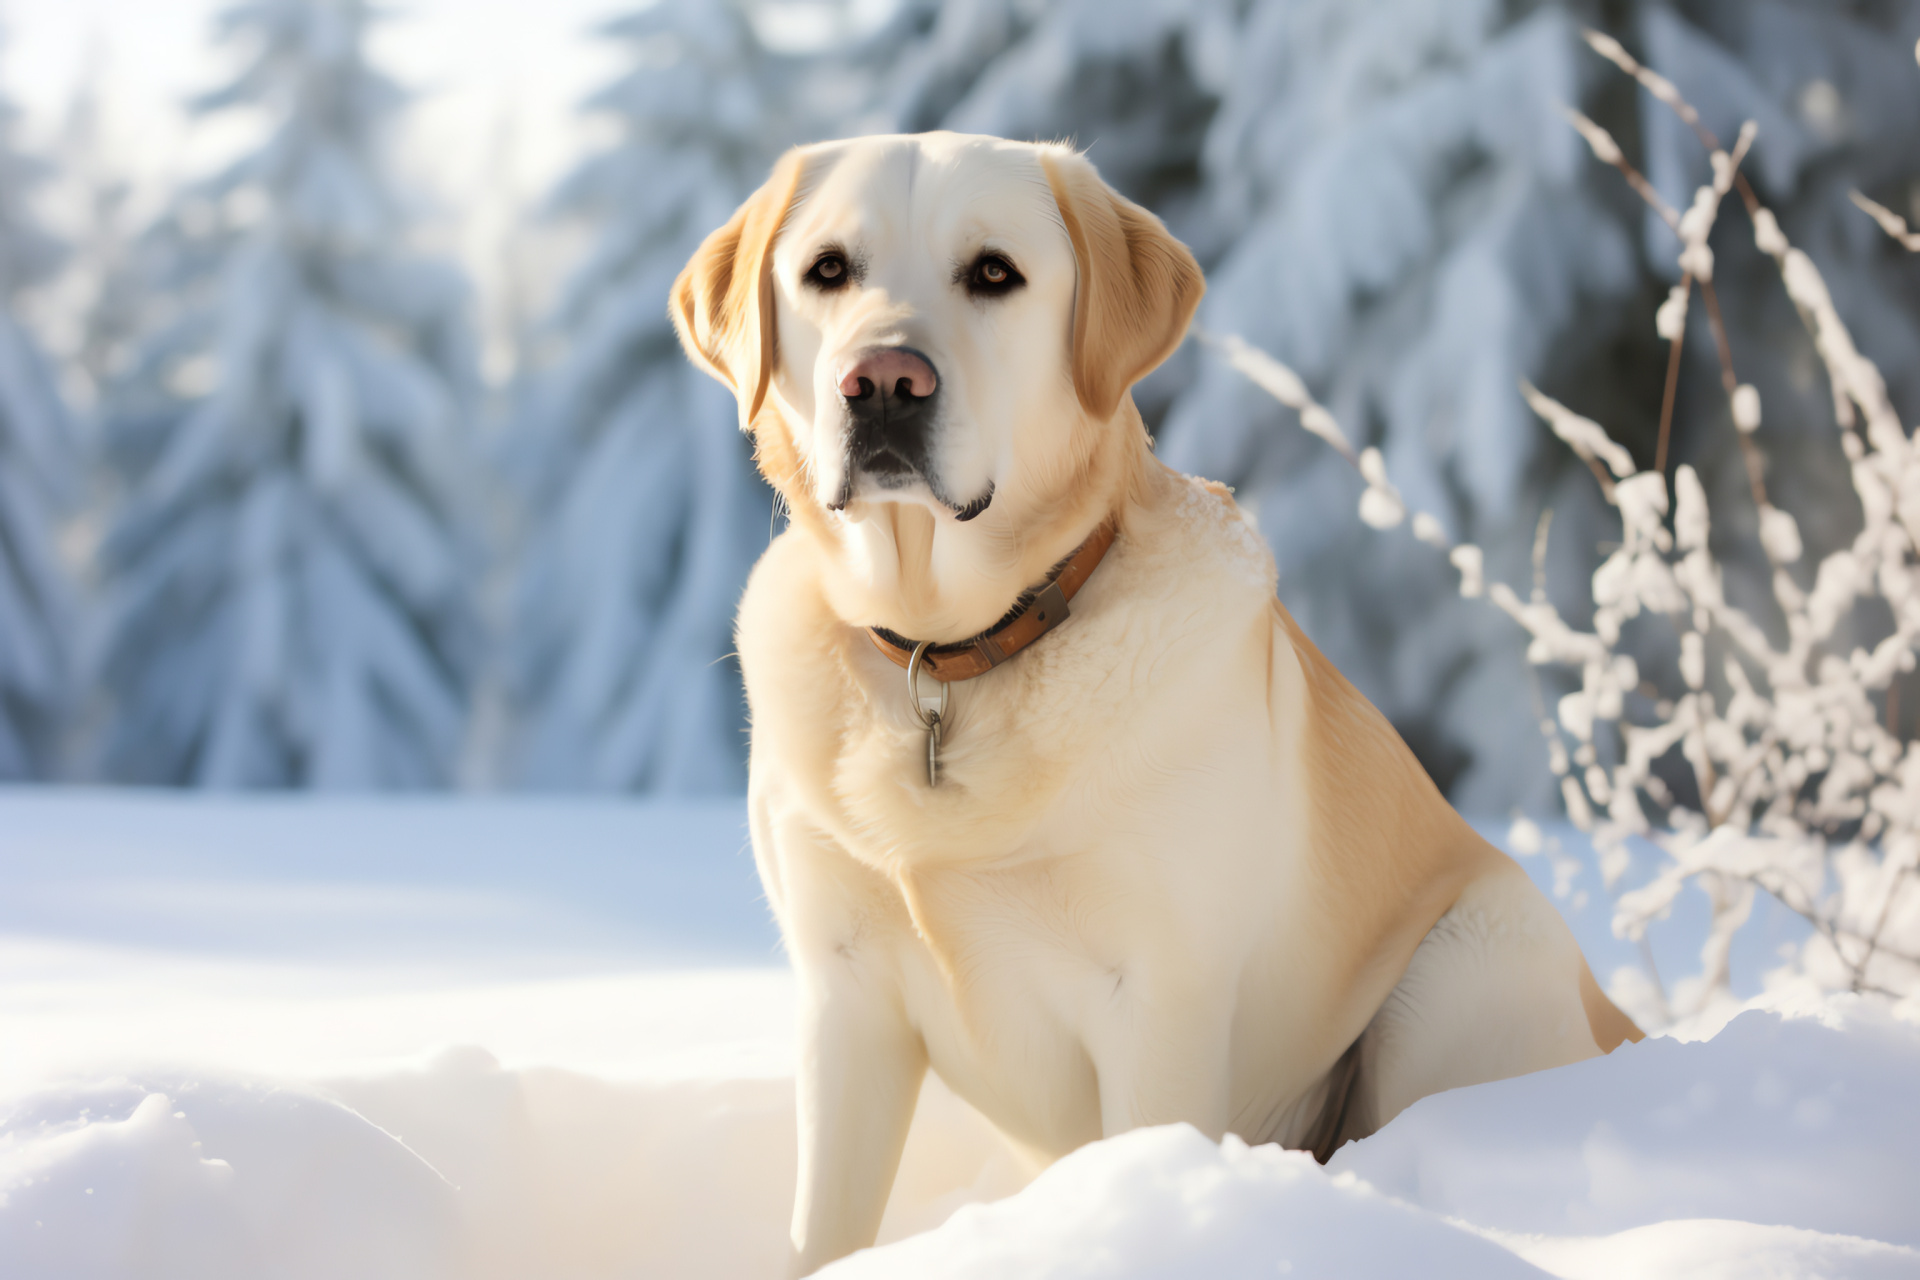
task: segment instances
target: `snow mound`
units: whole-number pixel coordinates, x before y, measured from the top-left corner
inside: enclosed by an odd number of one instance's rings
[[[160,1074],[94,1085],[47,1087],[0,1107],[0,1275],[7,1280],[340,1280],[602,1280],[639,1275],[742,1280],[783,1275],[796,1160],[792,1083],[784,1079],[613,1082],[551,1068],[507,1072],[483,1049],[449,1049],[426,1068],[316,1085],[279,1086]],[[936,1083],[926,1089],[880,1238],[893,1241],[941,1223],[960,1203],[1012,1193],[1030,1176],[980,1117]]]
[[[627,1280],[768,1280],[783,1273],[795,1172],[793,977],[781,966],[743,841],[741,807],[535,801],[208,800],[0,790],[0,1280]],[[828,1277],[1043,1277],[1440,1276],[1919,1278],[1920,1008],[1784,990],[1586,1064],[1427,1098],[1323,1170],[1301,1156],[1169,1128],[1089,1146],[1038,1177],[977,1112],[929,1077],[875,1249],[837,1264]],[[1606,912],[1562,899],[1589,954],[1608,960]]]
[[[1303,1154],[1206,1138],[1186,1125],[1139,1131],[1081,1149],[1033,1180],[990,1127],[934,1079],[926,1087],[878,1246],[826,1269],[829,1280],[881,1277],[1144,1280],[1235,1276],[1710,1277],[1920,1277],[1920,1227],[1911,1211],[1920,1128],[1920,1026],[1868,1000],[1844,998],[1744,1012],[1704,1039],[1657,1038],[1582,1065],[1430,1097],[1322,1170]],[[448,1050],[426,1068],[305,1086],[249,1083],[175,1073],[41,1089],[0,1107],[0,1249],[8,1278],[313,1277],[589,1280],[632,1275],[747,1278],[781,1273],[795,1164],[792,1087],[781,1078],[614,1082],[548,1067],[509,1072],[484,1050]]]
[[[834,1280],[992,1276],[1022,1280],[1173,1280],[1179,1277],[1553,1276],[1783,1280],[1797,1276],[1920,1277],[1920,1221],[1913,1212],[1920,1104],[1910,1085],[1920,1071],[1920,1028],[1866,999],[1844,998],[1748,1010],[1702,1040],[1653,1039],[1576,1066],[1425,1098],[1374,1137],[1343,1149],[1324,1171],[1303,1154],[1247,1146],[1231,1136],[1217,1146],[1187,1125],[1139,1131],[1088,1147],[1059,1162],[1013,1199],[962,1209],[934,1232],[856,1255],[820,1273]]]
[[[865,1251],[819,1272],[823,1280],[878,1280],[883,1277],[916,1277],[920,1280],[987,1276],[1053,1280],[1080,1278],[1213,1277],[1462,1275],[1494,1279],[1547,1275],[1492,1241],[1377,1193],[1351,1174],[1327,1176],[1306,1153],[1248,1146],[1230,1135],[1218,1146],[1188,1125],[1139,1130],[1088,1146],[1058,1162],[1018,1196],[995,1204],[967,1206],[939,1229],[886,1248]]]
[[[1330,1168],[1353,1172],[1384,1192],[1489,1229],[1555,1235],[1609,1234],[1674,1218],[1718,1218],[1781,1224],[1920,1247],[1920,1219],[1913,1200],[1920,1173],[1920,1030],[1867,998],[1841,996],[1801,1010],[1751,1009],[1709,1038],[1691,1044],[1665,1036],[1622,1047],[1606,1058],[1421,1100],[1379,1133],[1336,1154]]]
[[[425,1160],[342,1104],[315,1091],[243,1085],[186,1085],[171,1095],[124,1083],[32,1096],[6,1114],[0,1145],[0,1255],[12,1277],[273,1277],[277,1280],[325,1280],[350,1275],[367,1280],[429,1280],[454,1276],[460,1236],[454,1189]]]
[[[1920,1254],[1900,1246],[1794,1228],[1722,1220],[1703,1219],[1663,1222],[1601,1238],[1493,1237],[1562,1280],[1619,1280],[1624,1277],[1652,1280],[1776,1280],[1846,1278],[1850,1280],[1909,1280],[1920,1272]]]

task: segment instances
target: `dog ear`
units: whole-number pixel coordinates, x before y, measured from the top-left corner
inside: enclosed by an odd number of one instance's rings
[[[677,278],[672,289],[670,312],[677,332],[692,362],[730,387],[740,405],[742,430],[749,430],[763,403],[771,379],[777,339],[771,265],[773,242],[789,210],[802,173],[804,159],[797,148],[780,158],[767,182],[741,205],[726,225],[709,235]]]
[[[1190,251],[1170,234],[1158,217],[1108,188],[1087,158],[1061,148],[1041,152],[1041,161],[1075,254],[1078,276],[1073,319],[1072,372],[1078,399],[1090,417],[1109,419],[1130,387],[1160,364],[1180,345],[1205,289],[1204,277]]]

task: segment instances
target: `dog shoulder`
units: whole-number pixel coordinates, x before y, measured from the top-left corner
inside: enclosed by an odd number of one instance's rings
[[[1274,597],[1277,581],[1276,563],[1249,512],[1234,501],[1232,490],[1221,483],[1156,465],[1141,478],[1132,524],[1126,529],[1140,580],[1139,589],[1151,600],[1169,591],[1186,596],[1208,595],[1216,602],[1209,611],[1258,609]]]
[[[768,693],[768,682],[795,677],[797,667],[811,667],[823,658],[844,625],[832,615],[822,588],[818,560],[798,530],[788,530],[774,539],[752,569],[736,615],[736,643],[751,700],[758,684]]]
[[[1387,967],[1397,972],[1415,944],[1473,880],[1508,861],[1453,810],[1389,720],[1334,667],[1277,600],[1272,604],[1276,652],[1287,651],[1299,673],[1291,696],[1299,697],[1297,751],[1306,806],[1311,866],[1324,898],[1353,929],[1361,952],[1383,948],[1398,959]]]

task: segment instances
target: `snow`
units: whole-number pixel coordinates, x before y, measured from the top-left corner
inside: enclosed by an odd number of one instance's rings
[[[0,789],[0,1253],[12,1277],[457,1277],[772,1276],[780,1273],[795,1161],[791,1089],[794,995],[750,862],[741,803],[254,797]],[[1083,1150],[1040,1174],[935,1079],[926,1088],[878,1248],[839,1263],[826,1276],[1752,1276],[1920,1276],[1920,1222],[1909,1210],[1920,1138],[1920,1010],[1788,989],[1584,1065],[1428,1098],[1322,1170],[1301,1154],[1212,1142],[1182,1126],[1137,1132]],[[1638,954],[1606,929],[1610,910],[1589,862],[1565,870],[1565,827],[1548,829],[1523,863],[1559,900],[1602,977]],[[1697,946],[1706,908],[1682,898],[1648,938],[1663,957]],[[1768,955],[1743,943],[1732,960],[1736,990],[1757,991]],[[1760,941],[1786,927],[1757,919]]]
[[[1920,1010],[1909,1009],[1905,1020],[1860,997],[1806,998],[1784,993],[1736,1016],[1704,1039],[1685,1040],[1686,1030],[1623,1047],[1605,1059],[1424,1099],[1372,1138],[1336,1153],[1328,1168],[1355,1174],[1383,1192],[1489,1230],[1540,1236],[1605,1236],[1669,1219],[1723,1219],[1782,1225],[1920,1247],[1920,1220],[1912,1212],[1913,1142],[1920,1137],[1920,1104],[1909,1084],[1920,1061]]]
[[[1543,1274],[1496,1244],[1376,1193],[1357,1178],[1329,1178],[1306,1153],[1250,1147],[1231,1137],[1218,1146],[1188,1125],[1143,1129],[1083,1149],[1058,1162],[1014,1200],[963,1210],[934,1232],[854,1257],[820,1273],[836,1280],[905,1276],[935,1278],[981,1276],[1060,1277],[1454,1275],[1476,1275],[1495,1280]]]
[[[134,1063],[204,1066],[280,1077],[375,1073],[420,1065],[446,1046],[480,1043],[512,1067],[558,1062],[612,1077],[773,1076],[790,1070],[790,983],[746,844],[744,812],[738,800],[664,807],[631,802],[447,799],[325,801],[283,796],[214,799],[158,791],[0,791],[0,1019],[19,1031],[0,1058],[0,1088],[16,1090],[57,1075],[106,1075]],[[609,1022],[599,1010],[628,1009],[629,1022]]]
[[[841,1277],[1095,1277],[1128,1280],[1183,1276],[1394,1276],[1731,1277],[1920,1275],[1920,1222],[1912,1208],[1920,1109],[1909,1084],[1920,1065],[1920,1009],[1900,1018],[1861,998],[1784,997],[1741,1014],[1703,1039],[1655,1038],[1577,1066],[1425,1098],[1373,1137],[1341,1149],[1323,1172],[1304,1154],[1209,1140],[1187,1125],[1139,1131],[1075,1152],[1010,1200],[960,1211],[933,1233],[857,1256],[821,1274]]]
[[[778,1274],[795,1166],[791,1089],[793,991],[747,849],[743,804],[474,798],[331,799],[0,790],[0,1210],[0,1259],[32,1261],[18,1276],[545,1276]],[[930,1088],[888,1227],[892,1237],[938,1222],[959,1198],[1016,1190],[1026,1174],[975,1113]]]
[[[394,1278],[447,1275],[456,1223],[443,1178],[340,1103],[289,1091],[238,1086],[178,1090],[175,1097],[124,1085],[28,1100],[11,1112],[5,1162],[4,1251],[18,1274],[364,1275]],[[88,1104],[77,1118],[66,1109],[75,1101]],[[335,1169],[351,1178],[313,1177]]]
[[[32,1264],[8,1276],[199,1276],[209,1280],[253,1280],[260,1275],[433,1277],[774,1276],[780,1273],[795,1160],[790,1082],[779,1080],[701,1080],[635,1085],[550,1069],[505,1073],[481,1050],[449,1052],[424,1070],[309,1085],[180,1075],[68,1087],[10,1100],[0,1151],[0,1256]],[[971,1169],[989,1194],[1017,1188],[980,1123],[951,1100],[923,1109],[886,1230],[895,1237],[944,1218],[950,1197],[974,1195],[972,1181],[954,1182],[948,1170]]]
[[[1914,1275],[1920,1258],[1912,1249],[1845,1236],[1834,1236],[1793,1228],[1706,1219],[1653,1224],[1605,1238],[1514,1238],[1508,1242],[1515,1252],[1565,1280],[1609,1280],[1628,1275],[1653,1280],[1670,1277],[1680,1280],[1758,1280],[1797,1276],[1816,1277],[1845,1276],[1855,1280],[1893,1280]]]

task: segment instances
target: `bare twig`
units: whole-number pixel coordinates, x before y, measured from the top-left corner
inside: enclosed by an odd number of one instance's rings
[[[1705,304],[1720,363],[1723,388],[1730,398],[1739,386],[1733,368],[1731,350],[1717,296],[1717,292],[1711,280],[1701,282],[1702,297]]]
[[[1616,39],[1587,27],[1582,32],[1583,38],[1595,51],[1630,75],[1690,127],[1709,151],[1720,150],[1718,139],[1701,123],[1698,113],[1680,94],[1670,81],[1640,64]]]
[[[1297,411],[1303,428],[1332,446],[1351,465],[1359,468],[1359,456],[1330,413],[1313,398],[1300,377],[1283,363],[1234,334],[1214,335],[1196,328],[1195,333],[1202,342],[1220,349],[1232,366],[1283,404]]]
[[[1889,918],[1893,904],[1905,873],[1904,869],[1894,877],[1894,883],[1890,886],[1873,930],[1865,939],[1866,949],[1855,971],[1855,990],[1864,978]]]
[[[1553,431],[1586,462],[1595,475],[1604,496],[1610,503],[1613,499],[1615,477],[1623,479],[1634,474],[1636,469],[1629,452],[1611,439],[1602,427],[1567,408],[1522,380],[1519,386],[1530,407],[1548,423]]]
[[[1546,581],[1545,570],[1549,536],[1555,510],[1549,506],[1544,508],[1537,523],[1532,555],[1533,577],[1533,595],[1535,600],[1544,600],[1546,596]]]
[[[1607,130],[1577,110],[1563,106],[1562,111],[1587,143],[1597,158],[1615,167],[1629,184],[1669,227],[1677,231],[1680,215],[1659,194],[1649,181],[1625,159],[1623,152]]]
[[[1920,233],[1909,231],[1907,222],[1904,218],[1855,190],[1849,194],[1855,204],[1870,215],[1886,233],[1910,252],[1920,252]]]
[[[1685,332],[1684,319],[1675,329],[1670,341],[1669,357],[1665,380],[1656,449],[1654,471],[1665,475],[1672,421],[1676,397]],[[1679,296],[1684,298],[1692,283],[1691,275],[1683,275],[1677,290]]]

